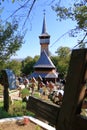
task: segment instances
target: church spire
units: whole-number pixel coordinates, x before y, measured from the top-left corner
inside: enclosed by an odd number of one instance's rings
[[[44,9],[44,14],[43,23],[42,34],[45,34],[46,32],[46,24],[45,15],[45,11]]]

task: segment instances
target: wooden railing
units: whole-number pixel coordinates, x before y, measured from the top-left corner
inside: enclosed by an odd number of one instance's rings
[[[85,91],[86,87],[85,86],[85,82],[87,79],[87,49],[79,49],[77,50],[73,50],[71,56],[68,73],[67,75],[66,84],[64,90],[64,95],[62,104],[61,109],[59,106],[53,105],[35,98],[34,97],[30,97],[28,102],[27,105],[27,109],[34,112],[35,114],[41,118],[46,120],[53,125],[55,125],[56,129],[57,130],[87,130],[87,119],[80,115],[81,109],[81,105],[83,100],[85,96]]]

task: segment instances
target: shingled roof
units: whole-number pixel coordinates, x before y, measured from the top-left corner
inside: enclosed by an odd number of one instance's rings
[[[43,51],[42,52],[39,59],[34,66],[34,68],[55,68],[55,67],[48,55],[46,54],[45,50]]]

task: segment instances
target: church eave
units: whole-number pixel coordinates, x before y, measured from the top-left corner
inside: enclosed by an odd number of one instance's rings
[[[46,79],[47,77],[47,79],[50,78],[50,79],[53,78],[57,79],[58,78],[58,74],[56,73],[42,73],[34,72],[28,77],[31,78],[33,77],[38,78],[40,75],[41,77]]]
[[[50,35],[48,33],[44,33],[40,35],[39,38],[50,38]]]
[[[55,66],[43,65],[37,65],[33,67],[35,68],[39,68],[37,69],[41,68],[45,68],[49,69],[52,68],[50,69],[55,69]]]

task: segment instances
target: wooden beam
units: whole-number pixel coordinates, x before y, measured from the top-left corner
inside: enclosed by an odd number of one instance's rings
[[[76,115],[73,121],[72,129],[75,130],[87,130],[87,117],[82,116],[80,115]]]
[[[60,107],[57,105],[51,104],[49,103],[34,97],[30,96],[27,104],[27,109],[30,111],[34,112],[36,116],[43,119],[47,121],[53,125],[56,125],[58,116],[59,115]]]
[[[82,92],[84,89],[83,84],[85,79],[87,79],[86,74],[85,74],[87,70],[87,49],[76,49],[78,50],[73,50],[71,56],[70,65],[69,63],[69,68],[67,76],[66,83],[64,90],[64,94],[63,101],[59,115],[57,125],[56,129],[57,128],[59,130],[74,130],[73,127],[74,124],[73,123],[77,114],[80,114],[81,105],[78,105],[82,102],[84,94],[85,94],[85,90],[84,92]],[[78,128],[77,130],[79,130]]]

